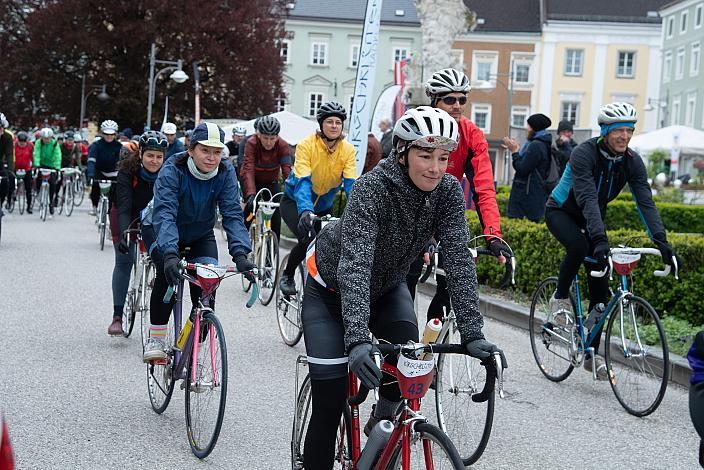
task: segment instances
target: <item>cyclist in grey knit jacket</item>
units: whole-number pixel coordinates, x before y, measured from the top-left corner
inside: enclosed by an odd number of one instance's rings
[[[458,139],[457,123],[449,114],[439,109],[423,106],[409,111],[397,122],[394,130],[392,155],[355,182],[342,218],[327,225],[308,249],[307,262],[309,276],[306,283],[302,315],[305,342],[311,379],[312,411],[305,442],[304,469],[331,469],[336,432],[346,399],[348,365],[367,388],[380,386],[380,398],[366,427],[365,433],[379,420],[394,417],[401,400],[397,383],[382,383],[382,374],[371,357],[376,348],[371,342],[371,332],[380,342],[401,343],[418,340],[418,327],[412,299],[405,281],[409,267],[430,237],[437,234],[444,246],[449,290],[463,341],[472,357],[485,358],[495,351],[502,352],[482,335],[483,320],[478,308],[477,281],[467,244],[469,238],[463,194],[457,178],[445,174],[450,152],[456,148]]]

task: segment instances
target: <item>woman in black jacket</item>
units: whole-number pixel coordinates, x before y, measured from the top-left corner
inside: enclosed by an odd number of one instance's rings
[[[515,173],[510,195],[507,214],[511,218],[526,218],[535,222],[540,222],[544,215],[546,202],[549,194],[543,183],[547,176],[550,165],[550,150],[552,137],[546,130],[551,124],[551,120],[543,114],[533,114],[528,119],[528,139],[519,150],[519,146],[514,139],[504,138],[504,145],[512,152],[512,162]]]
[[[108,335],[121,337],[124,333],[122,327],[122,316],[130,278],[130,271],[136,255],[136,238],[133,234],[128,238],[122,235],[126,230],[138,227],[140,213],[153,197],[154,182],[163,163],[168,143],[165,136],[159,132],[149,131],[140,136],[139,151],[121,160],[118,166],[116,201],[110,213],[110,223],[115,253],[115,263],[112,279],[112,286],[114,310],[111,324],[108,329]]]

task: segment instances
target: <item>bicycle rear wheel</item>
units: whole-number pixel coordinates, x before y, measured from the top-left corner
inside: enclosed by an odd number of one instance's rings
[[[199,336],[193,336],[194,340],[199,339],[197,364],[189,361],[187,370],[185,403],[187,432],[192,452],[199,458],[204,458],[211,453],[218,439],[224,415],[227,393],[227,383],[228,375],[226,343],[222,327],[214,313],[210,312],[204,314],[201,320],[201,331]],[[192,382],[193,372],[195,367],[195,382]]]
[[[432,469],[436,470],[445,469],[464,470],[465,466],[458,452],[450,438],[439,428],[429,423],[417,422],[414,427],[415,433],[411,435],[411,456],[409,470]],[[401,443],[399,442],[390,464],[386,468],[390,470],[397,470],[402,468],[402,460]]]
[[[278,287],[278,280],[277,278],[276,297],[277,322],[281,336],[285,344],[291,346],[295,346],[300,340],[303,333],[301,317],[301,313],[304,283],[304,273],[303,266],[299,265],[297,272],[294,276],[296,287],[296,294],[292,296],[283,295]],[[280,264],[279,273],[279,277],[284,270],[290,255],[286,255]]]
[[[175,337],[173,315],[171,315],[167,328],[167,336],[164,341],[168,348],[166,364],[146,364],[148,393],[152,407],[156,413],[160,414],[164,412],[169,404],[173,393],[175,381],[173,375],[173,369],[175,366],[175,357],[173,347],[175,343]]]
[[[628,296],[610,316],[606,332],[605,359],[612,389],[619,402],[630,414],[641,417],[649,415],[658,408],[666,392],[670,369],[669,352],[664,330],[656,312],[646,300],[636,296]]]
[[[310,376],[306,375],[296,399],[296,406],[294,412],[294,418],[291,445],[291,466],[292,470],[303,470],[304,458],[304,444],[312,409],[311,406],[311,389]],[[347,469],[351,468],[351,451],[352,447],[351,414],[350,407],[346,403],[341,421],[337,431],[333,469]]]
[[[451,438],[456,447],[465,466],[473,465],[482,455],[487,445],[492,430],[495,401],[495,393],[491,393],[487,401],[479,403],[473,401],[471,396],[482,391],[486,380],[486,370],[478,359],[463,354],[440,354],[438,358],[435,391],[437,417],[440,428]],[[447,332],[438,343],[460,343],[460,336],[453,316]]]
[[[571,297],[573,311],[568,315],[561,314],[561,318],[556,321],[550,311],[550,301],[557,286],[557,278],[551,277],[543,281],[536,290],[532,300],[529,318],[529,327],[531,346],[535,360],[540,370],[549,380],[557,382],[564,380],[570,375],[574,367],[571,359],[575,344],[575,339],[573,333],[575,324],[574,320],[575,302]]]
[[[264,234],[262,245],[258,248],[265,252],[257,254],[257,260],[263,264],[259,266],[259,299],[262,305],[266,306],[270,303],[276,290],[277,274],[279,262],[279,250],[278,239],[276,235],[273,231],[269,231]]]

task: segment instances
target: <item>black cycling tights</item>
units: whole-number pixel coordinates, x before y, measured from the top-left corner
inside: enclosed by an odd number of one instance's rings
[[[587,272],[597,268],[593,263],[585,262],[584,258],[593,254],[593,247],[590,241],[583,231],[586,222],[578,220],[572,215],[565,211],[553,208],[546,208],[545,220],[548,228],[555,237],[566,249],[566,254],[561,263],[559,273],[557,289],[555,294],[557,298],[568,298],[571,285],[579,271],[580,267],[583,263]],[[587,276],[587,283],[589,295],[589,304],[587,312],[591,311],[596,303],[607,303],[610,296],[607,276],[600,278]],[[597,350],[599,346],[601,333],[600,331],[591,345]]]

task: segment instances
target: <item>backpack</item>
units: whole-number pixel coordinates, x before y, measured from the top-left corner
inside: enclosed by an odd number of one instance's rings
[[[559,158],[553,151],[552,145],[548,151],[549,167],[545,178],[536,168],[535,172],[541,184],[547,193],[551,193],[553,189],[557,186],[561,178],[561,168]]]

